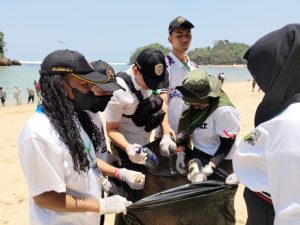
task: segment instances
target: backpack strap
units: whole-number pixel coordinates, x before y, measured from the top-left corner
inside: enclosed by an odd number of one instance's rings
[[[137,99],[141,102],[144,99],[142,94],[141,92],[136,90],[130,76],[126,73],[124,72],[120,72],[115,76],[122,78],[128,86],[132,92],[136,95]]]

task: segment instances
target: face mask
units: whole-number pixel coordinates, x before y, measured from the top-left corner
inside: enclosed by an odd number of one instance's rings
[[[85,94],[81,92],[77,89],[76,88],[72,88],[72,90],[74,97],[74,107],[80,110],[89,110],[95,113],[99,111],[104,111],[109,101],[112,96],[111,95],[107,96],[95,96],[91,91],[86,94]]]

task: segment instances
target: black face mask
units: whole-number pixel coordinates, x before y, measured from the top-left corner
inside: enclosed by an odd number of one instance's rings
[[[81,92],[77,89],[76,88],[72,88],[72,90],[74,97],[74,106],[76,109],[83,110],[89,110],[95,113],[99,111],[104,111],[112,95],[99,96],[95,96],[90,90],[87,94],[85,94]]]

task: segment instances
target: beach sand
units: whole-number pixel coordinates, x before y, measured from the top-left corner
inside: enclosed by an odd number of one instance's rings
[[[29,224],[28,219],[28,190],[23,176],[18,157],[17,140],[19,133],[25,122],[35,110],[35,104],[24,104],[20,106],[11,106],[0,107],[0,128],[1,126],[0,150],[1,154],[0,159],[0,214],[0,224],[20,224],[24,225]],[[241,114],[241,131],[238,138],[241,138],[253,128],[253,120],[255,111],[258,104],[263,96],[263,92],[252,92],[251,81],[248,81],[236,83],[226,83],[226,79],[223,89],[229,96],[232,101]],[[236,197],[235,204],[237,224],[240,225],[245,224],[247,214],[245,204],[242,196],[243,186],[239,184],[239,188]],[[114,216],[111,215],[107,217],[105,224],[108,225],[112,225]]]

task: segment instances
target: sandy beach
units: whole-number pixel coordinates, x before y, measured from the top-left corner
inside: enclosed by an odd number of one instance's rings
[[[15,106],[11,105],[3,107],[0,107],[0,121],[1,133],[0,150],[1,154],[0,161],[0,177],[2,178],[0,182],[0,224],[20,224],[24,225],[29,224],[28,219],[28,190],[23,176],[18,157],[17,140],[19,133],[25,122],[35,110],[35,104],[24,104],[20,106]],[[256,107],[263,96],[263,92],[252,92],[251,81],[248,81],[236,83],[226,83],[226,79],[223,89],[228,95],[238,110],[241,114],[241,131],[238,138],[241,138],[253,128],[253,119]],[[237,224],[240,225],[245,224],[247,213],[242,195],[243,187],[244,186],[240,185],[236,198],[235,204]],[[113,216],[108,216],[105,225],[113,225]]]

